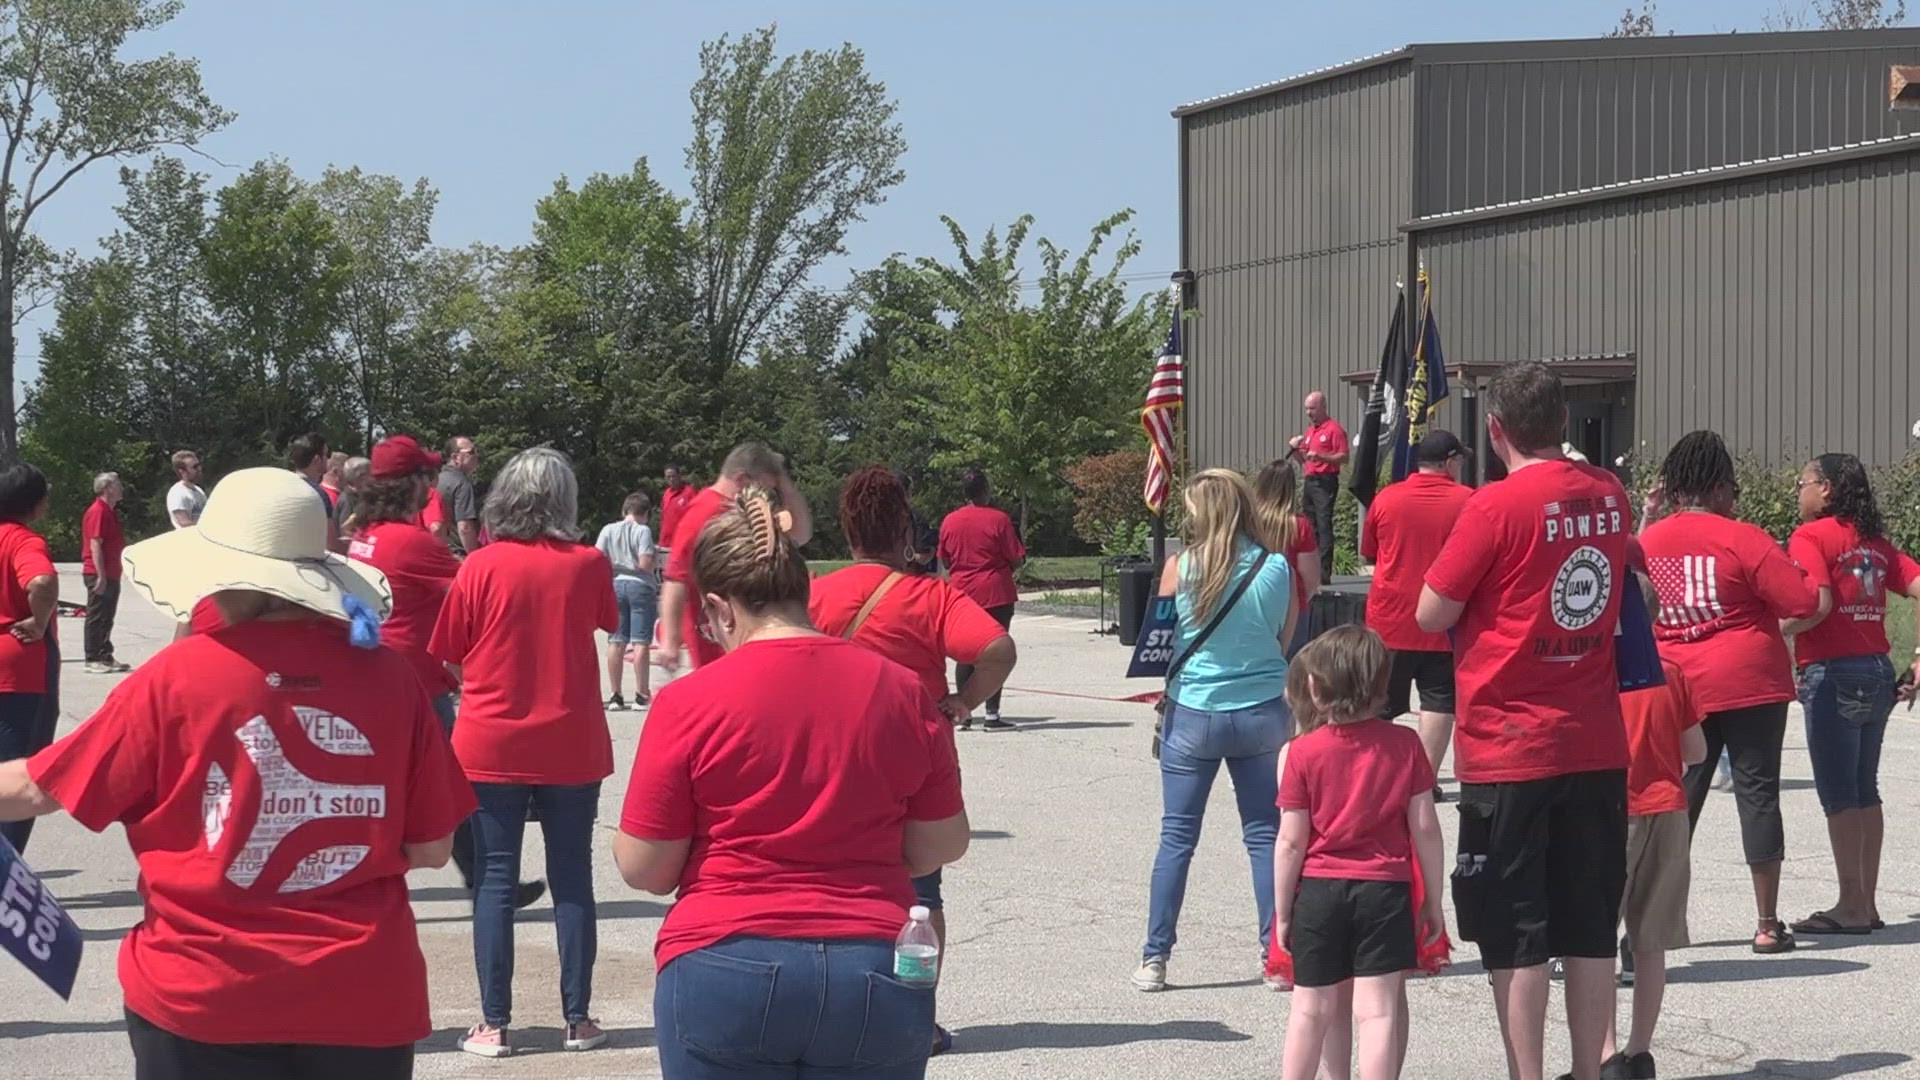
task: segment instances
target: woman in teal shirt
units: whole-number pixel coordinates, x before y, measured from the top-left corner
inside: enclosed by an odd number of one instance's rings
[[[1189,549],[1164,567],[1159,595],[1175,597],[1178,620],[1173,656],[1180,666],[1169,686],[1160,757],[1164,806],[1160,843],[1152,871],[1147,941],[1133,985],[1146,992],[1163,989],[1188,875],[1212,784],[1223,761],[1232,777],[1252,871],[1262,963],[1274,913],[1273,854],[1278,825],[1276,763],[1293,725],[1283,697],[1288,667],[1279,643],[1291,635],[1295,618],[1291,569],[1283,556],[1263,559],[1264,549],[1247,535],[1253,524],[1252,490],[1237,472],[1217,468],[1196,475],[1185,488]],[[1221,622],[1196,652],[1191,645],[1217,616]],[[1234,600],[1243,580],[1248,587]]]

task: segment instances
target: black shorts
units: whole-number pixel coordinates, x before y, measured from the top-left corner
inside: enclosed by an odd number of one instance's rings
[[[1382,716],[1390,721],[1411,711],[1411,689],[1417,685],[1420,696],[1421,710],[1429,712],[1451,714],[1455,711],[1455,674],[1453,653],[1444,651],[1393,650],[1391,654],[1388,695]]]
[[[1294,904],[1289,950],[1293,959],[1295,985],[1312,988],[1333,986],[1353,978],[1388,975],[1416,967],[1417,960],[1415,919],[1409,882],[1302,878]]]
[[[1462,785],[1458,805],[1460,824],[1458,856],[1452,876],[1453,898],[1462,939],[1478,944],[1485,968],[1492,970],[1532,967],[1556,957],[1612,958],[1626,876],[1626,771],[1613,769],[1522,782]]]

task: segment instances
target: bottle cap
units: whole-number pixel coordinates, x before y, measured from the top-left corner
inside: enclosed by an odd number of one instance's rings
[[[924,922],[930,920],[930,909],[922,905],[915,905],[910,908],[909,914],[911,920]]]

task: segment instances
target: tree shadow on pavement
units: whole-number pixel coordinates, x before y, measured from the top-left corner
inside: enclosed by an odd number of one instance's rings
[[[1168,1021],[1155,1024],[1026,1022],[1013,1024],[973,1026],[956,1030],[953,1054],[991,1053],[1030,1049],[1082,1049],[1119,1046],[1147,1042],[1167,1042],[1176,1041],[1222,1043],[1251,1041],[1253,1036],[1236,1031],[1217,1021]]]
[[[563,1029],[551,1026],[516,1027],[511,1028],[510,1038],[515,1057],[526,1055],[563,1054]],[[460,1052],[459,1043],[468,1030],[464,1027],[440,1029],[414,1045],[416,1056]],[[609,1041],[604,1046],[608,1049],[643,1049],[655,1046],[655,1030],[650,1027],[608,1028]]]
[[[0,1040],[25,1039],[48,1035],[80,1035],[125,1032],[125,1020],[107,1021],[75,1021],[67,1022],[27,1021],[0,1022]]]
[[[1718,960],[1696,961],[1685,966],[1668,969],[1669,984],[1690,983],[1722,983],[1773,980],[1835,975],[1865,970],[1871,965],[1862,962],[1804,956],[1785,958],[1758,958],[1751,960]]]
[[[1832,1060],[1816,1061],[1765,1059],[1757,1061],[1751,1070],[1734,1073],[1720,1073],[1699,1076],[1696,1080],[1770,1080],[1783,1076],[1791,1076],[1803,1080],[1827,1080],[1880,1070],[1908,1063],[1913,1060],[1909,1055],[1888,1052],[1846,1054]]]

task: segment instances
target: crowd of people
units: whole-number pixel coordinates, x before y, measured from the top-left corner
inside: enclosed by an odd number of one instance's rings
[[[754,443],[735,448],[705,488],[669,469],[656,534],[645,491],[586,543],[577,480],[564,454],[538,447],[510,457],[481,497],[473,440],[456,436],[438,454],[401,434],[349,458],[313,434],[292,443],[285,468],[237,469],[207,493],[196,454],[175,453],[168,533],[123,547],[117,477],[100,476],[83,531],[89,671],[117,675],[111,621],[122,578],[182,624],[178,639],[122,678],[90,721],[55,741],[58,577],[38,532],[50,486],[30,463],[0,473],[0,834],[24,850],[33,818],[62,810],[93,831],[124,823],[148,909],[121,946],[126,1022],[139,1078],[411,1076],[415,1042],[430,1033],[427,978],[404,875],[453,861],[469,886],[478,1011],[458,1047],[483,1058],[514,1053],[515,910],[552,894],[566,1051],[593,1051],[609,1038],[592,1008],[597,939],[595,816],[614,762],[608,712],[647,709],[611,850],[621,881],[675,899],[656,937],[655,1041],[669,1080],[771,1075],[917,1078],[953,1038],[936,1020],[937,972],[903,962],[894,935],[925,919],[944,953],[943,873],[970,843],[955,732],[1006,728],[998,698],[1019,657],[1010,628],[1024,546],[978,469],[961,478],[967,504],[930,529],[900,474],[875,465],[847,478],[836,506],[853,564],[815,579],[800,552],[816,525],[780,454]],[[1487,969],[1511,1077],[1543,1080],[1549,980],[1564,974],[1573,1080],[1651,1077],[1667,950],[1686,946],[1690,845],[1720,749],[1728,749],[1756,906],[1755,953],[1787,952],[1800,934],[1873,934],[1884,823],[1876,778],[1886,722],[1903,685],[1887,653],[1886,597],[1920,595],[1920,565],[1887,541],[1864,468],[1844,453],[1811,460],[1795,486],[1804,523],[1785,548],[1732,516],[1739,491],[1723,440],[1699,431],[1677,441],[1637,514],[1618,477],[1564,453],[1565,393],[1550,366],[1518,363],[1492,378],[1481,399],[1504,480],[1468,489],[1461,440],[1436,429],[1414,448],[1415,475],[1379,493],[1358,539],[1376,565],[1365,623],[1306,640],[1300,630],[1329,553],[1315,518],[1348,445],[1322,412],[1291,455],[1253,476],[1208,469],[1183,486],[1189,543],[1161,572],[1178,621],[1154,743],[1165,799],[1136,988],[1164,990],[1204,810],[1222,764],[1232,780],[1253,887],[1257,962],[1270,989],[1292,993],[1282,1077],[1363,1077],[1398,1077],[1413,1056],[1404,980],[1447,956],[1445,900]],[[1799,698],[1838,883],[1833,904],[1789,924],[1778,909],[1785,841],[1778,791],[1788,701]],[[1661,678],[1629,682],[1616,641],[1640,609]],[[1447,754],[1458,783],[1459,838],[1448,885],[1436,809]],[[545,878],[521,879],[527,822],[544,837]],[[1633,978],[1631,1026],[1615,1032],[1615,986]]]

